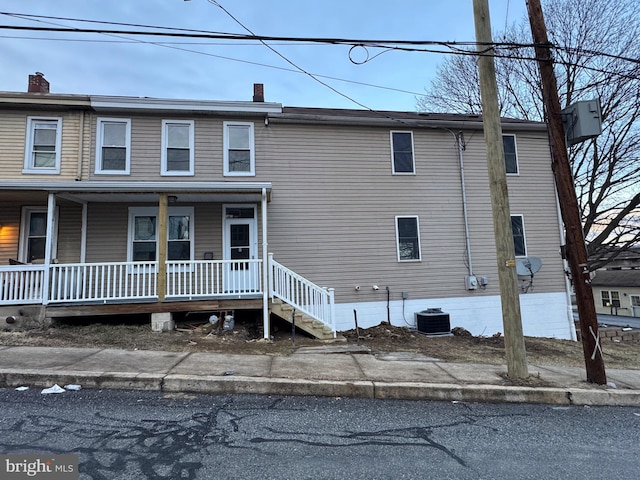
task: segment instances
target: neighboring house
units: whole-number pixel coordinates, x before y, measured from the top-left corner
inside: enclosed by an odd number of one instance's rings
[[[301,321],[319,325],[318,337],[353,328],[355,309],[361,328],[387,321],[400,326],[415,326],[414,313],[436,307],[450,314],[451,326],[461,326],[478,335],[503,331],[482,118],[478,116],[285,107],[265,101],[259,83],[250,102],[206,101],[49,94],[0,92],[0,306],[0,315],[32,314],[45,317],[149,312],[157,323],[178,311],[261,311],[266,337],[269,333],[269,311],[289,319],[288,304],[307,315]],[[575,338],[562,260],[559,254],[561,235],[546,129],[543,123],[503,120],[503,129],[516,256],[541,258],[543,266],[534,279],[522,278],[521,306],[524,335]],[[38,74],[30,79],[36,86],[46,81]]]
[[[640,248],[633,248],[628,251],[622,253],[604,269],[595,270],[592,282],[595,303],[597,313],[640,317]]]

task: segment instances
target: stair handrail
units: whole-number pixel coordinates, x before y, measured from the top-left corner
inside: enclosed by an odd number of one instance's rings
[[[273,259],[273,254],[269,253],[269,290],[271,299],[278,298],[294,307],[301,312],[321,322],[330,327],[335,337],[336,336],[334,289],[319,286]]]

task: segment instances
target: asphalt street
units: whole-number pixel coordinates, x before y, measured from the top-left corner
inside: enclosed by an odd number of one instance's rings
[[[533,479],[636,478],[640,468],[640,407],[576,407],[522,404],[494,404],[357,399],[353,398],[208,395],[176,393],[87,390],[42,396],[38,388],[20,392],[12,389],[0,389],[0,452],[5,453],[72,453],[80,455],[80,479],[345,479]]]

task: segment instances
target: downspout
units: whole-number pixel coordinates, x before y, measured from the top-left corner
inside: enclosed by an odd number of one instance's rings
[[[262,271],[263,295],[263,335],[264,339],[270,339],[269,316],[269,294],[271,286],[270,286],[268,281],[269,277],[269,271],[271,267],[268,254],[267,229],[267,199],[266,188],[263,187],[261,194],[261,207],[262,229],[262,255],[263,267]]]
[[[81,181],[83,172],[83,160],[84,138],[84,130],[85,116],[85,112],[86,111],[82,110],[80,118],[79,135],[78,149],[77,170],[76,181]]]
[[[55,230],[54,226],[55,218],[55,209],[56,205],[55,196],[53,193],[48,193],[47,214],[46,237],[45,243],[45,247],[44,270],[43,274],[42,297],[43,305],[47,305],[49,302],[49,297],[50,287],[49,287],[51,271],[50,270],[52,254],[53,236]]]
[[[569,326],[569,331],[571,336],[571,340],[577,341],[577,338],[571,298],[572,287],[569,277],[565,274],[565,286],[567,305],[567,311]],[[557,189],[555,189],[556,206],[558,219],[560,242],[560,246],[566,246],[566,238],[559,200],[557,194]],[[566,273],[570,271],[569,266],[564,254],[562,256],[563,271]]]
[[[462,130],[456,134],[452,133],[455,137],[458,151],[460,170],[462,201],[464,222],[467,257],[469,276],[473,275],[472,255],[471,253],[470,236],[466,192],[466,186],[464,168],[464,160],[463,153],[466,148],[464,141],[464,136]]]

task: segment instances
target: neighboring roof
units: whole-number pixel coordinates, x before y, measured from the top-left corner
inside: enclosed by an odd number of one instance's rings
[[[640,287],[640,269],[622,269],[620,270],[596,270],[595,275],[592,281],[592,285],[597,286],[635,287]]]
[[[324,123],[353,124],[363,124],[392,125],[398,128],[415,127],[421,127],[482,128],[482,115],[396,111],[380,110],[289,107],[284,106],[281,114],[268,115],[270,120],[289,122]],[[502,118],[501,122],[505,129],[518,130],[546,130],[546,124],[542,122],[536,122],[518,119]]]

